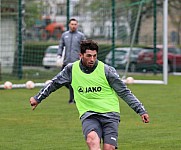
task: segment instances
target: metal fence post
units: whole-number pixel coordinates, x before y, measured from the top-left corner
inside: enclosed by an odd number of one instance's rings
[[[66,24],[67,30],[69,30],[69,26],[70,12],[70,0],[67,0],[67,20]]]
[[[114,64],[115,60],[115,0],[112,0],[112,65],[114,68],[115,64],[115,62]]]
[[[22,0],[19,0],[18,3],[18,78],[21,79],[22,79]]]
[[[156,62],[157,58],[157,54],[155,53],[157,53],[156,49],[157,41],[157,9],[156,0],[153,0],[154,9],[153,13],[154,19],[153,30],[154,34],[153,32],[153,38],[154,52],[154,68],[152,69],[155,71],[153,71],[155,75],[157,72],[157,66]]]

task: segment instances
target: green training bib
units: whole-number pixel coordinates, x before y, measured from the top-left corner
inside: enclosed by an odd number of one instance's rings
[[[79,66],[80,61],[76,61],[73,65],[72,72],[72,86],[74,90],[74,96],[76,103],[77,108],[79,112],[80,118],[85,112],[90,111],[92,111],[100,113],[115,112],[116,112],[120,113],[119,102],[118,98],[115,92],[110,86],[107,81],[105,74],[104,68],[104,64],[100,61],[98,61],[98,65],[95,70],[91,73],[87,74],[83,72],[82,71]]]

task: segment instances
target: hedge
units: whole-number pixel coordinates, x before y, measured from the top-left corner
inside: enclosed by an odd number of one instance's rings
[[[23,65],[26,66],[42,66],[42,61],[44,54],[45,51],[48,46],[52,45],[56,45],[59,43],[51,42],[28,42],[24,44],[23,62]],[[99,46],[98,59],[104,62],[105,58],[105,57],[111,49],[111,45],[109,44],[99,44]]]

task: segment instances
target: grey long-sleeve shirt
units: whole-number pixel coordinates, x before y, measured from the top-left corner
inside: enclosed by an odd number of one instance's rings
[[[114,68],[105,64],[104,63],[105,70],[105,74],[108,82],[110,86],[114,89],[118,96],[124,100],[134,111],[140,115],[147,113],[144,107],[141,102],[137,99],[127,87],[124,83],[120,78],[118,74]],[[50,93],[55,91],[61,87],[68,83],[71,83],[72,79],[72,67],[73,63],[72,63],[68,65],[61,71],[61,72],[54,77],[50,83],[40,90],[40,92],[35,96],[34,97],[39,103],[49,95]],[[88,74],[94,71],[94,70],[97,66],[98,62],[97,60],[93,68],[86,68],[86,67],[82,65],[81,60],[80,62],[80,67],[83,72]],[[114,118],[119,120],[120,116],[120,114],[119,113],[111,112],[110,113],[100,114],[108,117]],[[81,115],[81,120],[83,120],[89,116],[94,114],[98,114],[99,113],[89,111],[91,112],[86,112],[82,117]]]
[[[63,33],[61,38],[60,40],[59,47],[57,55],[63,56],[62,55],[64,49],[65,47],[65,54],[63,64],[66,65],[69,63],[72,63],[78,60],[79,60],[80,46],[80,42],[83,40],[85,40],[85,38],[84,34],[76,30],[75,32],[67,31]]]

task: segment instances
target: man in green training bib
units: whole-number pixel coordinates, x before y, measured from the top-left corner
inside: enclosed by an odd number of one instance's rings
[[[113,150],[117,149],[118,132],[118,128],[120,120],[120,110],[119,101],[117,95],[124,100],[134,111],[140,115],[144,123],[149,123],[149,116],[147,112],[142,104],[131,92],[120,78],[118,74],[114,68],[105,64],[97,59],[98,50],[99,48],[96,42],[92,40],[83,40],[81,44],[80,60],[73,63],[69,64],[58,74],[53,78],[49,84],[42,88],[38,94],[30,98],[30,103],[33,110],[37,107],[37,105],[51,93],[68,83],[72,85],[74,92],[74,96],[82,125],[82,130],[87,144],[90,150],[101,150],[101,139],[103,142],[103,150]]]

